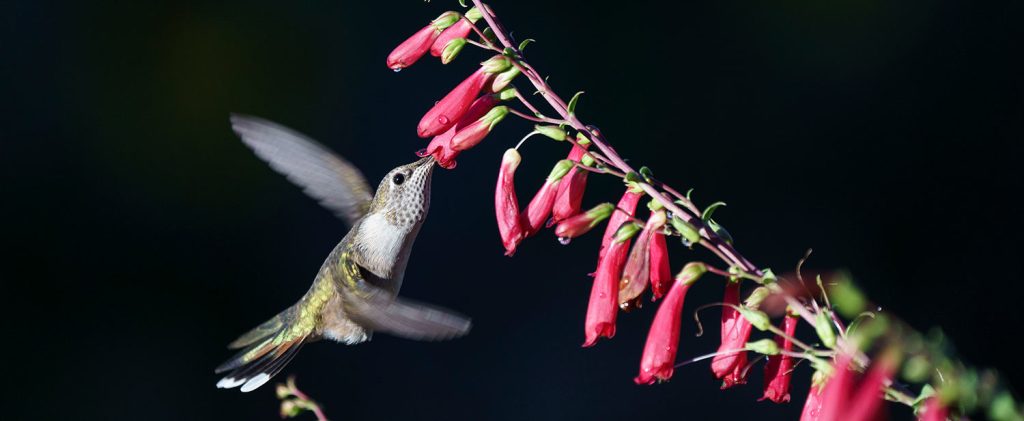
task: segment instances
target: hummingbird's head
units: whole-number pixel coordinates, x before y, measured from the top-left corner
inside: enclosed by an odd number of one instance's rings
[[[386,220],[388,224],[407,232],[414,230],[425,218],[429,208],[431,180],[432,172],[435,165],[434,159],[429,156],[412,163],[395,168],[386,175],[379,185],[369,210],[369,214],[381,216]]]

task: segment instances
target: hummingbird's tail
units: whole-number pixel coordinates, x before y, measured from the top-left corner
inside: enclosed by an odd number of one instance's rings
[[[241,386],[241,392],[249,392],[263,385],[282,370],[298,352],[313,332],[313,325],[309,323],[297,323],[298,305],[295,305],[246,333],[228,345],[229,349],[242,349],[239,353],[215,369],[216,373],[229,373],[216,384],[216,387],[228,389]]]

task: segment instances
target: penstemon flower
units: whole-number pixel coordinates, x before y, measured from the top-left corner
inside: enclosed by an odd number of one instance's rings
[[[603,203],[585,212],[578,214],[559,223],[555,229],[555,234],[563,244],[568,244],[568,241],[584,234],[601,222],[611,216],[616,207],[610,203]]]
[[[451,141],[451,148],[456,151],[464,151],[476,146],[480,142],[488,135],[495,125],[501,122],[508,113],[508,108],[505,106],[497,106],[488,111],[485,115],[479,118],[458,130]]]
[[[775,356],[770,356],[764,370],[765,383],[763,396],[760,400],[768,399],[776,403],[790,402],[790,380],[794,363],[792,356],[783,354]],[[787,314],[784,318],[782,331],[788,336],[793,338],[799,319],[795,315]],[[782,350],[787,352],[792,351],[793,345],[792,341],[787,338],[776,337],[776,340]]]
[[[650,271],[649,275],[651,288],[653,295],[653,299],[661,298],[667,291],[671,282],[671,269],[668,254],[668,249],[666,237],[662,232],[655,232],[652,237],[649,251]]]
[[[485,95],[476,99],[457,124],[453,126],[444,133],[434,137],[425,149],[417,153],[421,157],[432,155],[440,166],[447,169],[453,169],[456,165],[455,159],[460,152],[452,148],[452,141],[460,130],[462,128],[482,117],[497,105],[500,101],[496,95]]]
[[[387,57],[387,67],[397,71],[412,65],[431,49],[433,44],[446,28],[448,28],[458,21],[462,17],[456,12],[450,11],[444,13],[429,24],[411,36],[394,49]]]
[[[464,16],[442,32],[433,42],[429,49],[431,55],[435,57],[442,57],[442,63],[447,64],[451,59],[445,60],[445,50],[450,48],[453,42],[460,44],[459,50],[465,45],[465,39],[471,32],[475,22],[481,18],[478,8],[473,7]]]
[[[563,160],[558,162],[552,170],[539,190],[530,202],[522,216],[522,224],[525,237],[529,237],[535,234],[542,228],[545,221],[550,213],[558,187],[566,175],[574,166],[573,162],[569,160]]]
[[[649,331],[641,361],[640,373],[634,379],[635,383],[643,385],[653,384],[655,380],[666,381],[672,377],[674,371],[676,356],[678,350],[681,321],[681,313],[686,293],[690,286],[706,271],[706,267],[701,263],[688,263],[676,277],[666,298],[661,302]]]
[[[652,239],[655,233],[663,229],[667,221],[664,209],[652,212],[645,225],[642,232],[638,235],[633,248],[628,257],[619,286],[619,304],[622,309],[629,310],[632,305],[648,286],[651,271],[650,260],[651,252],[650,248]]]
[[[501,56],[495,56],[483,63],[479,69],[468,77],[433,106],[421,119],[417,127],[417,133],[422,138],[434,136],[445,132],[455,124],[468,109],[484,87],[491,81],[494,75],[507,69],[509,65],[508,59]]]
[[[580,212],[583,195],[585,189],[587,177],[589,171],[573,167],[565,177],[567,181],[559,185],[552,211],[552,218],[549,225],[555,224]],[[589,142],[581,144],[579,143],[573,146],[568,155],[567,159],[576,162],[582,161]]]
[[[606,250],[616,235],[618,228],[625,222],[631,218],[635,212],[638,203],[644,192],[634,189],[632,186],[627,188],[626,192],[623,194],[610,218],[602,239],[602,244],[599,253],[599,259],[606,255]]]
[[[503,155],[498,177],[495,195],[495,206],[499,232],[508,257],[513,255],[519,243],[523,238],[523,233],[520,221],[518,202],[515,191],[514,180],[514,174],[522,158],[516,149],[510,148]]]
[[[732,306],[722,306],[721,331],[721,341],[718,351],[719,355],[715,355],[711,366],[715,376],[723,381],[722,389],[745,383],[747,359],[745,351],[736,351],[744,349],[752,330],[751,322]],[[729,281],[726,286],[723,303],[739,306],[740,282]]]
[[[589,347],[595,345],[600,337],[612,338],[615,333],[615,324],[618,308],[618,285],[627,253],[629,249],[630,239],[640,228],[634,223],[629,221],[621,224],[609,242],[605,255],[601,258],[594,278],[585,321],[585,339],[584,347]]]

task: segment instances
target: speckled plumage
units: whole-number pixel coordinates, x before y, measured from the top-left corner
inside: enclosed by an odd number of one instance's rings
[[[429,209],[430,184],[434,162],[430,157],[395,168],[384,177],[371,200],[362,193],[370,191],[358,171],[343,159],[329,154],[326,148],[291,130],[260,119],[236,115],[232,117],[233,126],[242,139],[273,167],[352,224],[352,228],[326,258],[307,293],[294,305],[232,342],[228,348],[243,350],[214,371],[228,374],[216,385],[221,388],[241,387],[243,392],[255,389],[277,374],[304,344],[324,338],[347,344],[356,344],[368,340],[374,330],[418,340],[439,340],[464,335],[470,328],[469,320],[449,311],[397,298],[412,246]],[[351,203],[363,197],[367,203]]]

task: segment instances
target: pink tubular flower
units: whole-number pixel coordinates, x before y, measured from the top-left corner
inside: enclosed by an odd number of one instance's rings
[[[476,99],[457,124],[454,125],[441,135],[435,136],[425,149],[417,153],[421,157],[429,155],[433,156],[440,166],[447,169],[453,169],[456,165],[455,159],[460,151],[453,149],[451,143],[457,132],[462,128],[479,119],[486,114],[500,102],[496,95],[485,95]]]
[[[898,364],[893,352],[884,352],[876,357],[874,362],[862,379],[858,379],[857,373],[849,367],[853,357],[847,353],[840,354],[833,365],[833,372],[821,392],[819,410],[816,418],[802,417],[801,421],[869,421],[885,418],[883,390],[885,383],[889,380]]]
[[[629,310],[630,306],[643,292],[647,288],[650,278],[651,269],[650,265],[651,243],[653,236],[664,227],[667,220],[665,210],[658,210],[651,213],[642,231],[637,238],[633,248],[628,257],[619,285],[619,304],[622,309]]]
[[[519,243],[523,238],[517,199],[513,180],[515,171],[521,161],[520,155],[516,149],[510,147],[503,156],[498,177],[495,195],[495,206],[499,232],[508,257],[513,255]]]
[[[730,388],[735,385],[745,383],[745,372],[747,360],[745,351],[734,352],[744,349],[749,338],[752,328],[752,324],[735,309],[729,306],[724,306],[722,310],[721,327],[721,343],[718,349],[718,354],[713,360],[711,367],[716,377],[723,380],[722,389]],[[729,282],[726,286],[723,303],[739,306],[740,282]]]
[[[442,57],[443,51],[448,44],[455,39],[467,37],[472,30],[473,24],[465,19],[460,19],[450,27],[442,32],[433,42],[429,49],[432,56],[437,57]]]
[[[508,113],[508,107],[504,106],[497,106],[488,111],[485,115],[463,127],[459,128],[456,134],[451,141],[451,149],[458,151],[464,151],[476,146],[487,136],[496,124],[500,122]]]
[[[760,400],[768,399],[776,403],[790,402],[790,385],[791,373],[794,363],[792,357],[787,355],[779,355],[777,356],[771,356],[765,366],[765,377],[764,392],[763,396]],[[783,330],[789,338],[794,336],[796,327],[799,321],[797,317],[787,314],[783,322]],[[776,342],[780,343],[780,348],[787,352],[792,350],[794,344],[790,340],[777,337]]]
[[[555,234],[563,243],[567,244],[570,239],[575,238],[586,233],[600,222],[606,219],[611,215],[615,208],[611,203],[602,203],[589,210],[562,221],[555,227]]]
[[[918,419],[920,421],[945,421],[949,414],[949,410],[941,401],[938,396],[933,396],[926,401],[923,411]]]
[[[442,33],[442,31],[451,26],[461,17],[458,13],[449,11],[444,13],[425,27],[418,31],[395,48],[387,57],[387,67],[396,71],[412,65],[427,52],[435,41]]]
[[[417,130],[419,137],[426,138],[443,133],[455,125],[468,109],[483,87],[493,76],[480,68],[457,86],[431,108],[422,118],[418,125]]]
[[[599,259],[603,258],[609,246],[621,225],[634,215],[638,202],[643,195],[643,191],[635,191],[631,188],[627,188],[617,205],[617,209],[612,213],[603,236],[601,248],[599,254]]]
[[[800,421],[819,421],[822,409],[822,389],[817,385],[812,384],[811,386],[801,414]]]
[[[652,235],[649,253],[650,265],[649,270],[650,283],[653,295],[653,299],[661,298],[667,291],[671,283],[671,271],[670,262],[668,256],[667,243],[665,235],[661,232],[657,232]]]
[[[600,337],[612,338],[615,333],[615,324],[618,308],[618,286],[630,241],[616,241],[612,239],[604,256],[600,258],[598,267],[592,286],[585,323],[585,332],[586,340],[583,346],[588,347],[595,345]]]
[[[535,234],[541,229],[551,210],[558,187],[566,174],[574,167],[573,161],[563,160],[556,164],[537,193],[529,203],[527,209],[523,212],[522,219],[522,224],[524,232],[524,237],[529,237]]]
[[[666,381],[670,379],[674,371],[675,361],[678,348],[681,319],[681,312],[687,290],[706,270],[703,264],[697,263],[690,263],[680,272],[665,299],[659,307],[649,332],[641,361],[640,373],[634,379],[635,384],[646,385],[652,384],[655,380]]]
[[[552,211],[552,218],[549,225],[555,224],[570,217],[575,215],[580,212],[583,194],[585,189],[588,171],[573,167],[565,177],[566,182],[560,183],[556,196]],[[586,151],[588,144],[582,146],[574,145],[567,158],[572,161],[579,162]]]

